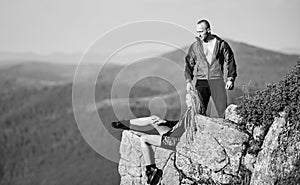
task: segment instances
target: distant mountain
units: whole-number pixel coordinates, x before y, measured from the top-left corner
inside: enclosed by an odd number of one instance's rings
[[[237,88],[247,84],[251,81],[250,86],[253,89],[260,89],[265,87],[266,83],[272,83],[278,81],[296,61],[300,58],[299,55],[286,54],[256,47],[244,43],[228,40],[229,43],[234,51],[238,67],[238,77],[236,83]],[[17,75],[21,78],[23,74],[25,79],[29,78],[33,79],[50,80],[48,81],[57,80],[73,79],[73,75],[82,53],[65,54],[59,53],[48,55],[38,55],[31,53],[16,54],[7,52],[0,52],[0,63],[10,66],[5,68],[6,74],[4,75],[13,76]],[[172,80],[180,85],[183,80],[183,71],[178,71],[179,67],[174,64],[178,64],[182,69],[184,66],[184,58],[188,49],[188,45],[181,50],[176,50],[158,55],[154,55],[154,58],[148,58],[139,60],[134,62],[133,59],[137,59],[143,57],[138,51],[135,58],[133,53],[128,56],[119,56],[115,57],[114,64],[118,63],[126,66],[124,74],[125,78],[121,75],[119,83],[128,83],[146,75],[154,74],[155,75],[165,74],[165,76],[172,79],[176,79]],[[101,54],[90,54],[86,56],[85,61],[90,64],[102,62],[101,60],[105,60]],[[120,66],[114,66],[118,69],[112,69],[113,62],[106,66],[104,73],[108,72],[108,70],[119,71],[121,70]],[[87,68],[87,71],[93,71],[93,67]],[[14,65],[14,67],[9,69],[8,68]],[[43,64],[39,62],[43,60]],[[168,63],[166,59],[170,60]],[[65,64],[72,64],[70,65],[63,65]]]
[[[0,68],[0,84],[5,80],[10,81],[14,81],[15,85],[34,87],[52,86],[65,84],[72,83],[77,66],[78,65],[72,64],[61,64],[57,63],[45,62],[32,61],[30,62],[20,63]],[[85,80],[89,80],[88,77],[93,73],[97,72],[96,69],[97,65],[91,64],[86,65],[81,65],[81,74],[79,74],[83,81]],[[102,74],[101,72],[101,79],[106,79],[106,77],[109,77],[109,74],[114,73],[120,69],[120,66],[114,64],[110,64]]]
[[[300,48],[292,47],[286,47],[288,48],[283,48],[282,51],[283,52],[287,54],[289,54],[300,55]]]
[[[62,53],[42,54],[38,54],[31,52],[16,53],[14,52],[6,52],[2,51],[1,53],[0,51],[0,66],[3,65],[7,65],[11,66],[13,64],[20,64],[20,63],[36,61],[43,62],[48,62],[66,64],[75,64],[79,62],[80,58],[83,53],[78,52],[76,53]]]
[[[237,85],[240,86],[247,84],[251,81],[250,87],[253,89],[260,89],[264,88],[267,83],[274,83],[280,80],[284,76],[287,71],[291,69],[300,58],[300,55],[291,55],[273,51],[249,45],[248,44],[229,41],[230,44],[235,52],[238,66],[238,72]]]
[[[0,157],[0,184],[13,184],[17,185],[24,184],[64,184],[68,185],[81,184],[105,184],[103,185],[117,184],[119,180],[117,169],[117,164],[107,160],[93,151],[82,137],[77,126],[72,109],[72,86],[70,84],[62,86],[48,87],[39,90],[35,89],[19,88],[6,93],[1,88],[0,99]],[[120,138],[120,132],[114,132],[114,136]]]
[[[32,80],[51,81],[61,81],[68,80],[68,81],[73,78],[74,73],[75,69],[76,66],[65,65],[61,64],[46,63],[36,62],[38,61],[34,62],[31,62],[18,64],[4,69],[0,69],[0,74],[5,77],[11,79],[21,78],[25,80]]]

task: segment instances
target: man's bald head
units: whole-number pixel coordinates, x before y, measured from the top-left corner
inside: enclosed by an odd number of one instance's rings
[[[197,24],[205,24],[207,29],[208,27],[210,30],[210,23],[205,19],[203,19],[199,21],[198,20]]]

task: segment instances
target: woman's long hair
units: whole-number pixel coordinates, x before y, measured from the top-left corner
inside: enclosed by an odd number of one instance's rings
[[[185,125],[186,131],[186,140],[187,144],[190,144],[194,139],[194,134],[196,133],[197,129],[196,123],[195,120],[195,116],[198,114],[205,115],[203,100],[200,94],[194,89],[187,92],[190,96],[191,96],[192,100],[191,106],[189,107],[183,119]]]

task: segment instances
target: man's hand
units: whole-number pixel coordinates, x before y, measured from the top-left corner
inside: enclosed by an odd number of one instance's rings
[[[191,82],[187,82],[186,87],[186,91],[190,91],[193,90],[193,86]]]
[[[229,80],[229,82],[228,80],[225,86],[226,89],[231,90],[234,88],[234,83],[233,82]]]

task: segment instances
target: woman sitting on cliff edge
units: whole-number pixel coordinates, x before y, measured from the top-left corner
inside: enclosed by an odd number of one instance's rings
[[[114,122],[112,122],[112,127],[119,129],[142,131],[146,129],[144,128],[150,126],[154,128],[158,131],[159,135],[155,135],[145,134],[140,137],[141,145],[141,150],[144,157],[146,168],[147,183],[152,185],[153,184],[157,184],[160,179],[162,175],[162,170],[157,168],[155,163],[154,152],[151,145],[164,148],[175,148],[181,137],[186,130],[186,137],[187,144],[193,140],[194,134],[196,132],[195,115],[198,114],[204,114],[203,110],[203,104],[200,100],[199,94],[195,90],[187,91],[186,97],[186,101],[187,109],[185,113],[179,121],[171,121],[155,116],[137,118],[129,120],[125,120]]]

